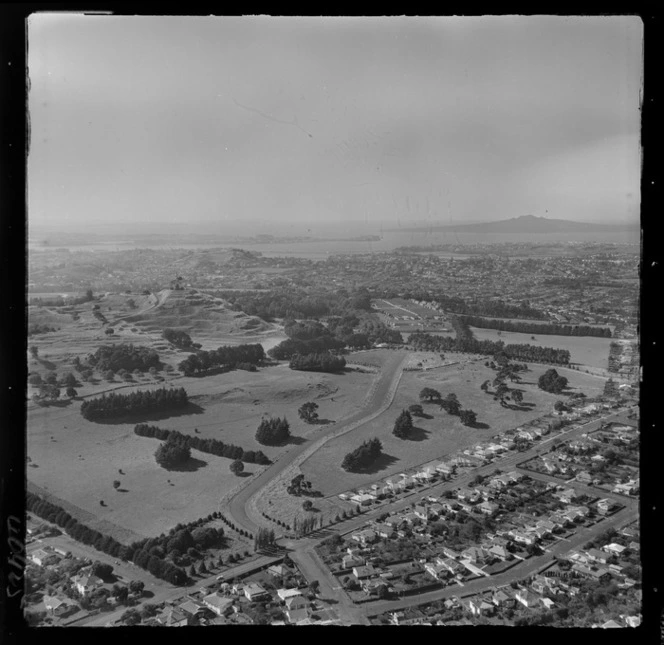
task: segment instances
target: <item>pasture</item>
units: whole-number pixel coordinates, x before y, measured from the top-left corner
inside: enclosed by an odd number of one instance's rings
[[[487,339],[495,342],[501,340],[506,344],[528,344],[570,350],[571,362],[586,366],[603,369],[608,369],[608,360],[611,338],[565,336],[521,333],[482,329],[471,327],[474,336],[479,340]]]
[[[493,380],[496,372],[484,366],[484,359],[469,360],[468,356],[447,353],[446,358],[450,360],[457,359],[461,363],[420,372],[404,372],[394,400],[387,410],[373,420],[346,434],[329,441],[302,464],[301,471],[326,496],[369,484],[488,439],[498,433],[520,425],[550,412],[555,401],[565,397],[544,392],[537,387],[537,379],[549,366],[530,364],[530,371],[524,374],[522,383],[509,386],[523,390],[524,398],[521,411],[502,407],[492,396],[481,391],[480,386],[484,380]],[[434,403],[423,403],[424,410],[431,418],[413,418],[415,428],[410,439],[400,440],[392,434],[394,422],[401,410],[419,401],[419,393],[425,386],[439,390],[443,397],[452,392],[456,394],[463,408],[468,408],[477,412],[477,428],[464,427],[457,416],[450,415]],[[350,473],[341,469],[341,463],[346,453],[373,437],[378,437],[383,445],[383,456],[376,466],[363,473]],[[605,380],[571,370],[560,370],[570,381],[569,393],[582,390],[588,396],[599,393]]]
[[[297,410],[305,401],[317,401],[321,420],[335,421],[360,405],[376,375],[371,373],[322,374],[292,371],[284,364],[255,372],[237,371],[202,378],[180,377],[174,383],[187,389],[192,405],[187,412],[139,417],[100,423],[85,420],[80,414],[80,401],[43,408],[31,406],[28,412],[27,453],[31,460],[27,472],[29,480],[55,496],[91,514],[108,529],[109,523],[118,526],[117,539],[126,539],[127,531],[142,536],[154,536],[166,531],[179,522],[187,522],[216,511],[221,496],[249,482],[251,476],[265,467],[245,463],[245,476],[237,477],[230,472],[231,460],[192,450],[192,460],[179,471],[167,471],[157,465],[153,455],[160,442],[155,439],[135,436],[133,426],[140,421],[190,434],[213,438],[248,449],[261,450],[273,459],[297,443],[316,435],[324,425],[309,425],[298,419]],[[286,416],[291,424],[292,442],[281,447],[263,446],[254,440],[255,431],[263,415]],[[121,389],[124,394],[136,389],[152,389],[161,385],[143,384]],[[113,488],[113,480],[122,482],[118,491]]]

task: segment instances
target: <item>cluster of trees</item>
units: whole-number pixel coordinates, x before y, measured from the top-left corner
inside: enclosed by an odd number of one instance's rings
[[[265,358],[265,354],[262,345],[258,344],[244,344],[236,346],[222,346],[215,350],[205,351],[199,351],[195,354],[192,354],[177,366],[186,376],[202,373],[212,369],[222,367],[228,369],[233,369],[247,365],[255,366],[261,363]]]
[[[469,338],[465,333],[463,338],[455,338],[431,335],[424,332],[415,332],[409,337],[409,342],[417,351],[454,351],[491,356],[502,350],[510,359],[564,365],[568,365],[570,361],[570,354],[569,350],[523,344],[513,344],[505,345],[502,341],[480,340]]]
[[[349,471],[361,470],[370,466],[382,455],[382,444],[378,438],[373,438],[363,442],[359,447],[345,455],[341,465],[344,470]]]
[[[88,365],[101,371],[106,371],[111,370],[115,372],[122,370],[131,371],[138,370],[141,372],[149,371],[152,366],[158,370],[163,367],[158,354],[150,348],[131,344],[122,343],[115,345],[107,345],[99,347],[95,353],[87,356],[86,361]]]
[[[395,421],[393,429],[393,434],[400,439],[407,439],[413,428],[413,423],[411,413],[407,410],[403,410],[401,412]]]
[[[303,290],[293,289],[275,289],[267,293],[226,291],[216,292],[215,295],[224,299],[229,303],[232,309],[256,316],[268,322],[278,318],[309,318],[327,315],[331,312],[331,294],[312,296]]]
[[[489,319],[478,316],[463,316],[464,321],[472,327],[494,329],[502,331],[549,335],[578,336],[585,336],[609,338],[612,336],[610,328],[603,328],[586,325],[564,325],[549,323],[532,323],[521,321],[520,322]]]
[[[268,351],[268,355],[277,360],[284,360],[289,359],[298,354],[303,355],[342,350],[345,346],[345,342],[329,334],[325,334],[309,340],[295,339],[290,338],[283,341]]]
[[[275,544],[275,534],[273,529],[259,528],[258,531],[254,538],[254,550],[258,551],[264,548],[272,546]]]
[[[286,418],[278,418],[271,417],[268,419],[262,419],[257,430],[255,437],[258,442],[264,445],[278,445],[287,441],[290,436],[290,427]]]
[[[146,391],[140,390],[127,394],[123,394],[114,392],[108,393],[96,398],[87,400],[82,403],[80,410],[83,417],[89,420],[116,417],[131,413],[182,408],[188,405],[188,397],[184,388],[162,388]]]
[[[122,559],[126,561],[133,560],[137,565],[147,569],[157,577],[176,585],[183,585],[186,581],[187,577],[184,571],[170,562],[164,560],[155,553],[145,553],[150,561],[144,561],[141,565],[135,558],[136,549],[122,544],[110,536],[95,530],[91,529],[71,516],[67,511],[30,492],[27,492],[26,504],[27,509],[46,520],[54,523],[61,527],[74,539],[116,558]],[[157,562],[151,561],[153,557]]]
[[[255,463],[263,466],[272,463],[262,451],[245,450],[241,447],[225,443],[213,438],[202,438],[181,433],[175,430],[168,430],[146,424],[137,424],[134,429],[135,434],[146,437],[151,437],[167,441],[172,440],[190,449],[195,449],[199,451],[248,463]]]
[[[167,328],[163,330],[163,338],[174,345],[183,349],[200,349],[201,344],[193,342],[189,334],[183,331]]]
[[[31,323],[28,327],[27,336],[29,337],[40,334],[57,331],[57,329],[53,327],[49,327],[48,325],[44,325],[36,323]]]
[[[322,353],[302,354],[295,354],[291,359],[289,363],[289,367],[294,370],[306,371],[329,372],[338,372],[343,370],[346,365],[346,359],[342,356],[335,356],[328,352],[320,352]]]
[[[183,443],[178,442],[176,438],[171,435],[166,441],[161,444],[155,452],[155,459],[160,466],[166,469],[172,468],[187,462],[191,456],[191,451],[189,447]]]
[[[559,375],[555,369],[551,368],[539,377],[538,382],[538,387],[545,391],[556,394],[560,394],[567,387],[568,381],[566,377]]]

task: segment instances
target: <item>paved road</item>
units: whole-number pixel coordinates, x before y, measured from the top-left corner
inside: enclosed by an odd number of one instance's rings
[[[251,483],[236,494],[228,503],[228,510],[235,523],[252,532],[256,532],[258,528],[257,522],[248,515],[247,507],[251,498],[258,493],[304,452],[323,442],[332,435],[342,434],[350,426],[356,425],[378,413],[391,402],[394,384],[401,376],[403,364],[409,353],[402,351],[397,351],[392,353],[385,364],[369,398],[363,407],[331,426],[327,431],[321,433],[314,444],[307,442],[294,447],[256,477]]]
[[[381,601],[364,605],[364,611],[369,615],[376,615],[384,612],[397,610],[455,596],[475,594],[525,578],[544,568],[551,562],[553,558],[574,549],[578,548],[610,527],[623,526],[629,524],[638,517],[638,508],[625,508],[610,518],[605,519],[588,530],[583,531],[569,539],[561,540],[552,547],[542,556],[533,557],[501,574],[464,583],[463,588],[457,585],[395,601]]]
[[[611,526],[627,524],[638,517],[638,501],[616,496],[627,507],[589,529],[581,531],[571,538],[558,541],[541,556],[528,559],[524,564],[518,565],[504,573],[468,583],[462,588],[455,586],[397,601],[384,601],[364,606],[360,615],[366,614],[368,610],[373,614],[398,609],[460,594],[476,593],[495,586],[509,583],[526,577],[550,563],[553,557],[583,545],[589,540]],[[497,468],[504,470],[516,468],[516,464],[528,459],[542,450],[542,446],[558,438],[570,439],[598,428],[600,424],[624,418],[629,411],[620,411],[584,425],[578,428],[568,429],[536,444],[531,450],[514,454],[510,453],[491,464],[474,469],[452,480],[414,491],[394,502],[383,505],[323,531],[345,534],[361,527],[369,520],[382,513],[400,510],[427,496],[440,496],[444,491],[466,486],[477,474],[489,475]],[[314,555],[313,548],[317,541],[310,537],[299,540],[281,540],[282,545],[295,550],[291,554],[292,559],[303,566],[303,572],[308,581],[319,580],[322,589],[326,580],[326,594],[330,592],[346,612],[346,616],[351,617],[347,594],[335,588],[334,578],[324,564]],[[605,496],[604,492],[586,487],[588,494]],[[575,482],[569,483],[579,489]]]
[[[204,587],[208,588],[218,585],[217,577],[222,574],[227,580],[243,575],[247,572],[259,566],[267,566],[282,559],[269,556],[263,556],[229,569],[222,569],[204,578],[200,578],[191,587],[174,586],[160,580],[145,587],[146,590],[153,591],[154,597],[144,598],[142,602],[133,608],[140,610],[142,604],[159,604],[167,601],[179,599]],[[112,612],[106,612],[92,617],[88,620],[84,620],[78,625],[85,626],[102,626],[119,619],[128,607],[124,607]],[[135,567],[136,571],[145,573],[142,569]],[[133,578],[138,580],[138,574]]]

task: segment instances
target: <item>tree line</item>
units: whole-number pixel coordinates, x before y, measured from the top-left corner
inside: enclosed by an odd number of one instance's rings
[[[502,350],[511,359],[529,362],[536,362],[566,365],[570,363],[570,354],[569,350],[525,344],[513,344],[505,345],[502,341],[480,340],[466,337],[458,338],[431,335],[423,332],[413,332],[408,341],[417,351],[431,351],[435,352],[448,351],[454,351],[491,356]]]
[[[240,461],[265,465],[272,463],[266,455],[261,451],[246,450],[236,445],[228,444],[213,438],[205,438],[183,434],[178,431],[165,429],[142,423],[135,426],[134,433],[139,436],[155,438],[165,441],[171,440],[190,449],[195,449],[205,453]]]
[[[343,370],[346,365],[346,359],[342,356],[335,356],[328,352],[306,354],[305,355],[297,354],[292,357],[288,366],[293,370],[306,371],[329,372],[338,372]]]
[[[198,374],[220,367],[231,369],[255,366],[261,363],[266,357],[261,343],[255,344],[244,344],[236,346],[221,346],[215,350],[202,351],[192,354],[177,366],[187,376]]]
[[[152,366],[158,370],[163,367],[158,354],[153,350],[147,347],[141,346],[136,346],[131,343],[123,343],[115,345],[105,345],[98,348],[94,354],[90,354],[86,357],[86,361],[89,366],[97,369],[103,371],[111,370],[115,372],[123,369],[129,371],[138,370],[142,372],[148,371]]]
[[[188,397],[184,388],[161,388],[154,390],[140,390],[127,394],[112,392],[93,399],[89,399],[83,402],[80,409],[82,416],[88,420],[117,417],[132,413],[182,408],[188,405]]]
[[[346,454],[342,462],[342,468],[347,471],[354,471],[363,469],[372,465],[382,454],[382,444],[378,438],[373,438],[363,442],[358,448]]]
[[[545,320],[546,316],[543,312],[523,302],[518,305],[512,305],[500,300],[480,300],[469,302],[454,296],[450,296],[440,293],[433,293],[428,291],[408,290],[401,294],[388,290],[379,291],[374,290],[373,297],[388,298],[401,297],[405,299],[436,303],[446,312],[458,314],[502,318],[534,319]]]
[[[113,537],[92,529],[80,522],[59,506],[53,504],[30,492],[27,492],[26,503],[27,509],[40,517],[61,527],[74,539],[84,544],[88,545],[113,557],[121,558],[126,561],[133,559],[134,563],[149,571],[154,575],[175,585],[182,585],[188,580],[184,570],[156,555],[148,555],[149,561],[139,563],[134,557],[135,551],[117,541]]]
[[[608,327],[603,328],[586,325],[563,325],[548,323],[532,323],[521,321],[513,321],[497,320],[476,316],[463,316],[464,321],[472,327],[512,332],[549,335],[576,336],[584,336],[610,338],[612,336],[611,331]]]

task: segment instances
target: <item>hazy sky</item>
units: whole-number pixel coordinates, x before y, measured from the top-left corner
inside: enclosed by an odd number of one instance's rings
[[[323,222],[347,220],[363,223],[500,219],[528,214],[586,221],[635,219],[638,215],[640,172],[640,95],[642,79],[642,25],[638,17],[351,18],[347,19],[275,18],[124,17],[43,14],[31,17],[28,31],[30,91],[29,219],[31,223],[79,224],[103,221],[150,222]]]

